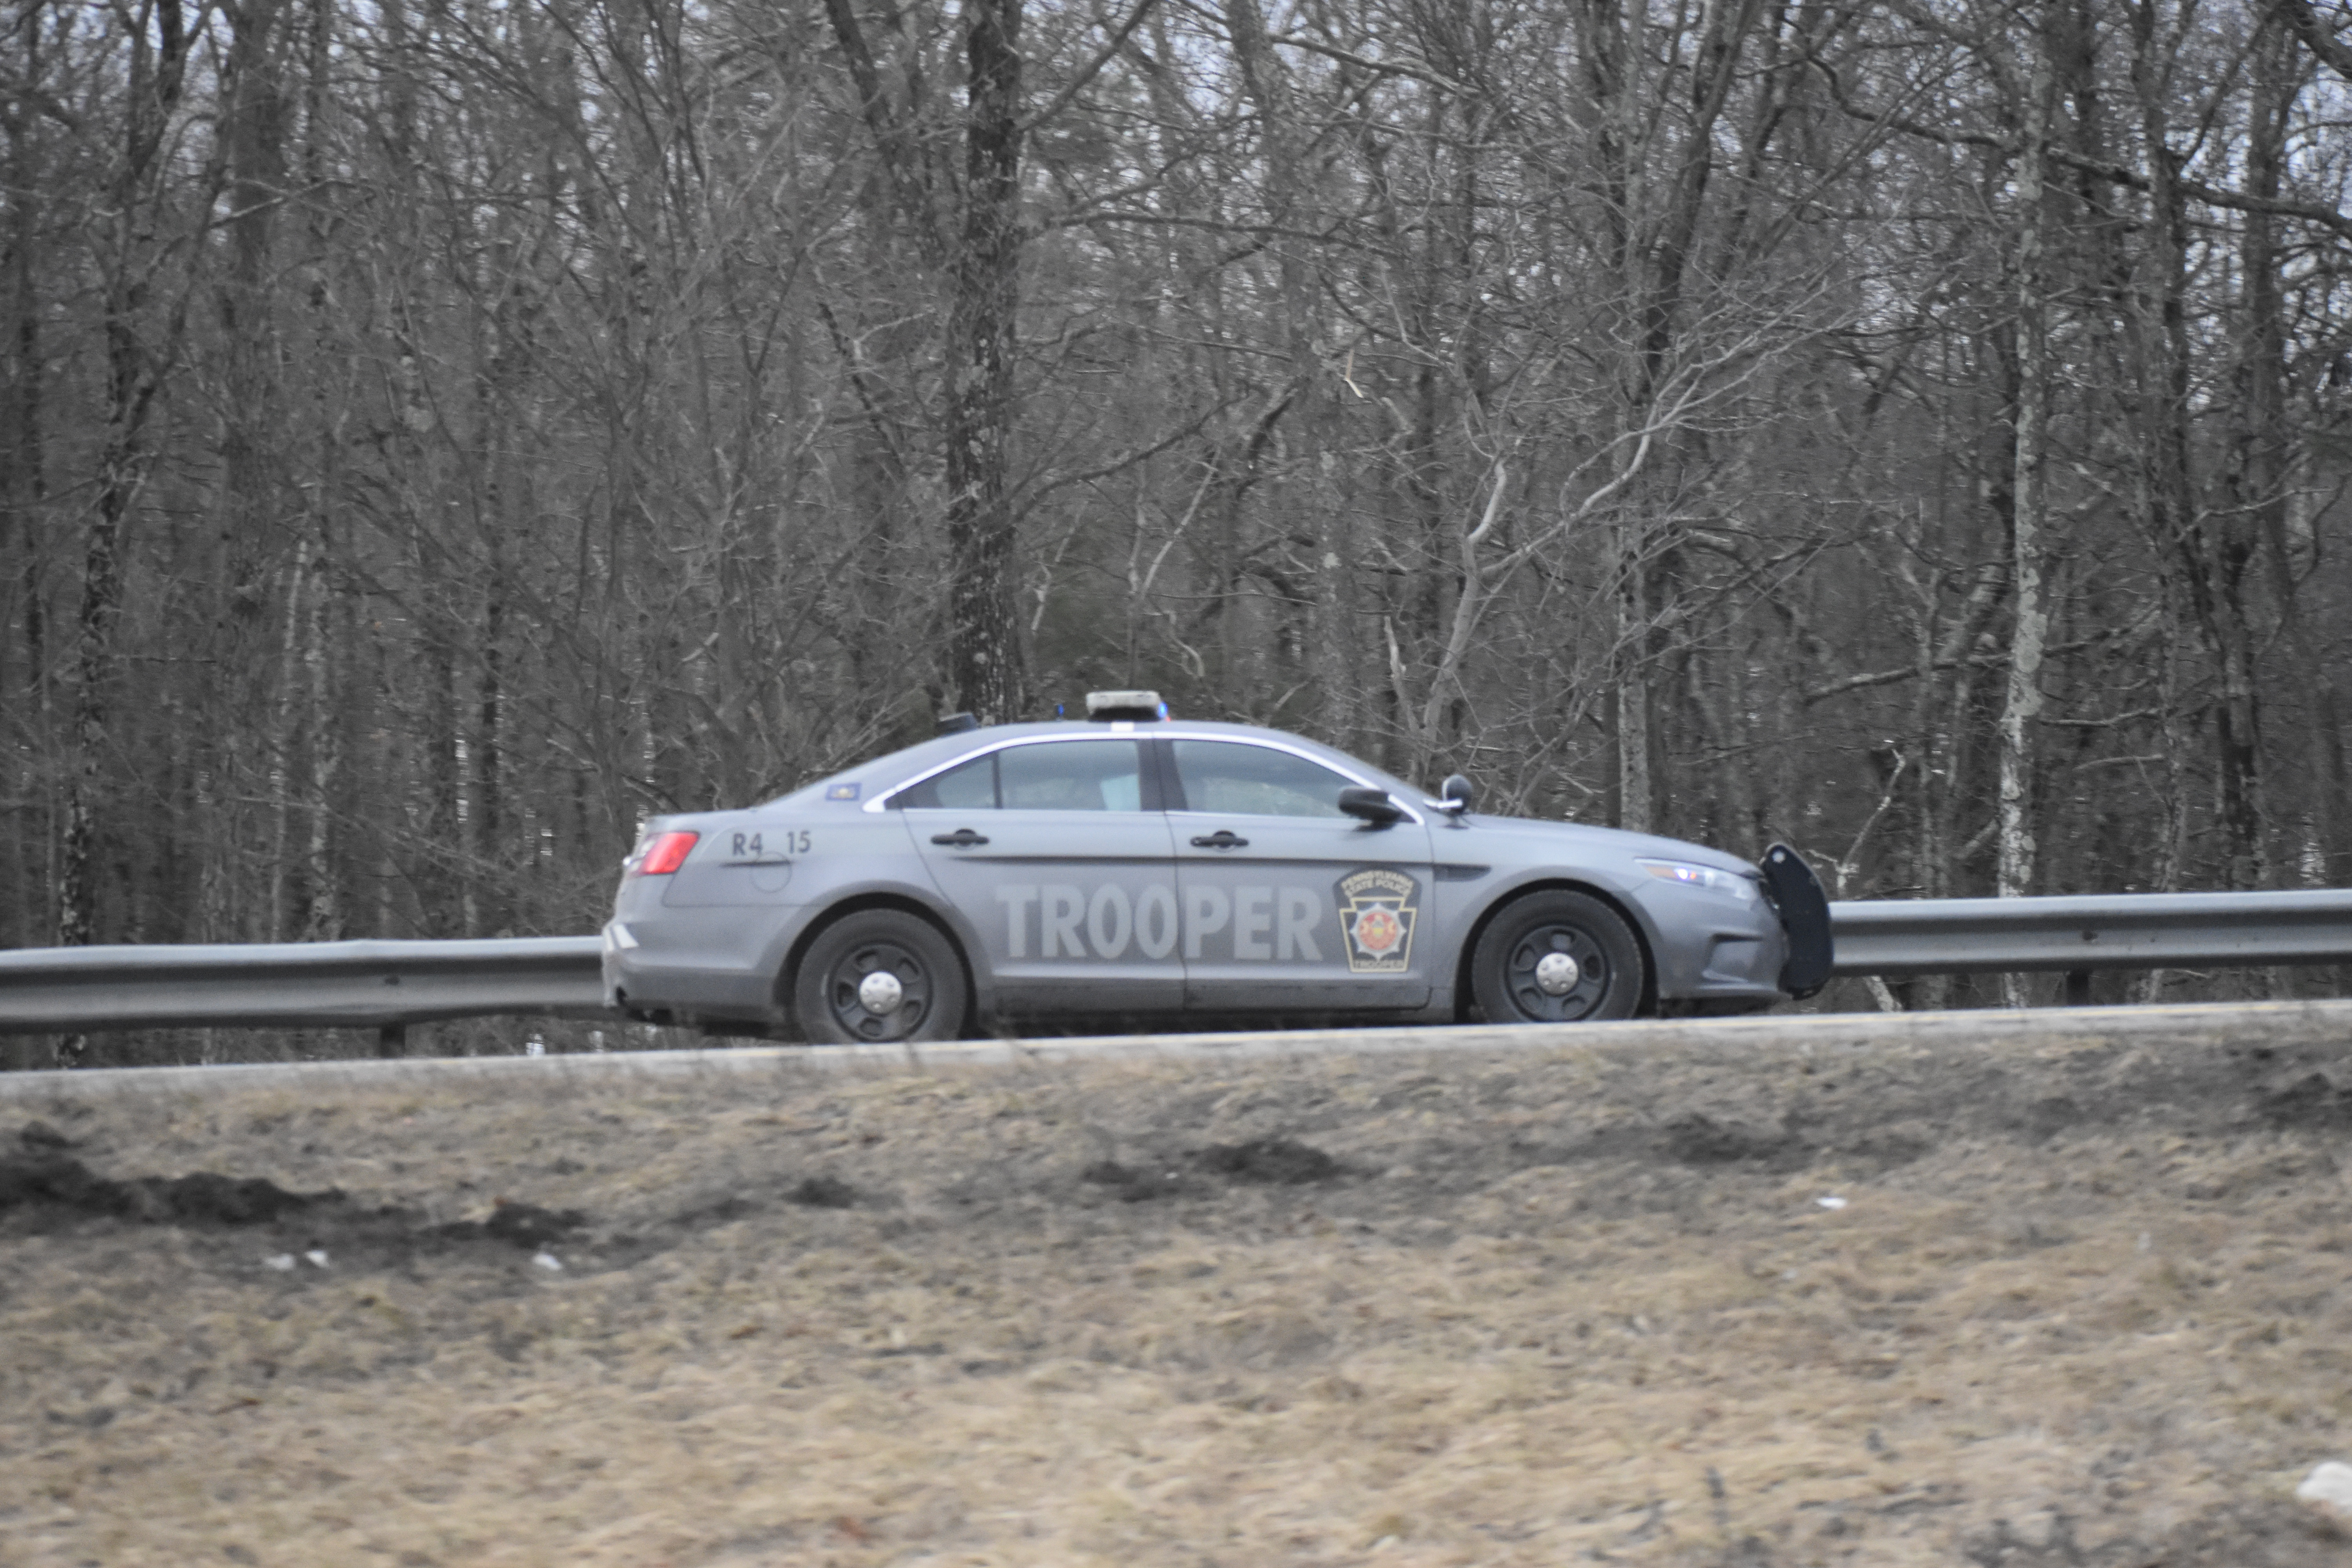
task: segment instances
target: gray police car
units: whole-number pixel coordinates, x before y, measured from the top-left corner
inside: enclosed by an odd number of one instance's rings
[[[752,808],[653,818],[626,860],[603,952],[607,1005],[643,1020],[822,1042],[926,1042],[986,1030],[1152,1020],[1205,1026],[1320,1022],[1549,1022],[1748,1011],[1820,988],[1832,956],[1820,884],[1791,850],[1774,845],[1761,866],[1690,843],[1594,826],[1478,815],[1459,774],[1434,797],[1334,749],[1261,727],[1171,721],[1153,692],[1093,693],[1087,721],[960,728]]]

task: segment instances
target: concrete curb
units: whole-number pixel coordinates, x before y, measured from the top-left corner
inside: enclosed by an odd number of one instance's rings
[[[445,1087],[470,1083],[587,1089],[711,1075],[792,1075],[817,1072],[895,1076],[1097,1063],[1236,1060],[1327,1057],[1665,1050],[1713,1052],[1958,1048],[2000,1046],[2063,1048],[2106,1042],[2135,1047],[2318,1044],[2352,1042],[2352,999],[2057,1009],[1790,1015],[1732,1019],[1508,1026],[1438,1026],[970,1041],[919,1047],[737,1047],[683,1050],[43,1071],[0,1074],[0,1102],[121,1092],[194,1093],[268,1088]]]

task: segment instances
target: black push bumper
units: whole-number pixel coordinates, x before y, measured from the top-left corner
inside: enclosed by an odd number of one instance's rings
[[[1792,998],[1802,999],[1817,994],[1831,976],[1835,953],[1828,902],[1817,877],[1796,852],[1784,844],[1774,843],[1762,858],[1762,871],[1766,888],[1779,913],[1787,941],[1787,957],[1778,984]]]

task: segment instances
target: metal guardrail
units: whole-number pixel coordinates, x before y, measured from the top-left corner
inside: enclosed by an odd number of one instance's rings
[[[1939,973],[2053,972],[2191,967],[2244,967],[2352,962],[2352,889],[1840,902],[1832,906],[1836,974],[1896,977]]]
[[[389,1044],[405,1025],[478,1016],[604,1016],[600,937],[583,937],[228,945],[92,946],[0,952],[0,1035],[169,1027],[349,1027],[384,1030]]]
[[[494,1016],[604,1017],[598,936],[457,941],[365,941],[310,944],[96,947],[0,951],[0,1035],[166,1027],[337,1027],[378,1029],[391,1047],[406,1024]],[[2301,891],[2125,895],[1990,900],[1848,901],[1831,905],[1838,975],[1896,978],[1930,973],[2063,972],[2081,978],[2098,969],[2352,963],[2352,889]]]

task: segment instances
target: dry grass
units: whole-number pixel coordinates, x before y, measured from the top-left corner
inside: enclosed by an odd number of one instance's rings
[[[1086,1066],[950,1076],[772,1073],[601,1092],[584,1084],[90,1095],[10,1105],[0,1139],[38,1116],[94,1170],[122,1178],[206,1170],[351,1194],[353,1203],[257,1228],[139,1224],[23,1205],[0,1216],[0,1564],[729,1564],[2340,1563],[2348,1551],[2303,1526],[2286,1495],[2352,1428],[2352,1209],[2338,1161],[2351,1121],[2352,1048],[2143,1050],[2119,1040],[2048,1048],[1565,1050],[1555,1055]],[[488,1215],[500,1198],[584,1212],[551,1272],[523,1248],[432,1237],[425,1226]],[[1278,1135],[1336,1157],[1336,1178],[1288,1185],[1224,1173],[1202,1151]],[[263,1258],[317,1243],[330,1265],[275,1272]],[[811,1205],[809,1177],[848,1184],[852,1207]]]

